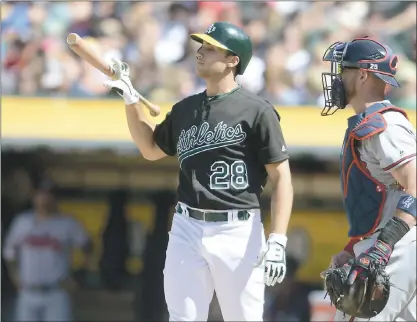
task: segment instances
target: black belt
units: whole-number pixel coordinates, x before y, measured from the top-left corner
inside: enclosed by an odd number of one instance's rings
[[[192,218],[198,220],[209,222],[225,222],[229,221],[229,212],[225,211],[226,212],[207,212],[189,208],[187,206],[188,215]],[[250,213],[246,210],[239,210],[237,213],[237,219],[240,221],[245,221],[249,219],[250,217]],[[183,214],[183,210],[181,206],[177,204],[176,211],[177,213],[182,214]]]

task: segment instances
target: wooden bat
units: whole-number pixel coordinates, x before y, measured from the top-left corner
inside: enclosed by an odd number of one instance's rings
[[[108,62],[107,62],[101,57],[97,53],[91,46],[76,33],[70,33],[67,37],[66,41],[69,46],[69,48],[85,61],[103,73],[113,79],[114,79],[115,75],[115,71],[111,67]],[[156,105],[152,103],[145,98],[139,94],[140,102],[147,107],[149,111],[152,116],[158,116],[160,113],[160,108]]]

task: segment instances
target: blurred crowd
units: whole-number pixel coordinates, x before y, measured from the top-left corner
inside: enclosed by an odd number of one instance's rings
[[[141,2],[125,1],[97,2],[7,2],[2,4],[1,38],[2,76],[2,95],[42,96],[65,96],[89,98],[107,97],[111,96],[102,85],[103,75],[77,58],[67,47],[65,40],[68,33],[75,32],[84,37],[107,59],[114,57],[130,63],[133,85],[147,97],[157,102],[174,102],[204,89],[204,83],[195,74],[195,51],[199,46],[188,39],[191,32],[204,32],[213,21],[228,21],[243,27],[251,37],[254,45],[254,55],[244,75],[238,78],[239,82],[252,91],[261,95],[274,104],[291,106],[306,105],[323,106],[321,73],[330,68],[320,60],[326,48],[335,41],[348,41],[359,36],[370,36],[388,44],[400,56],[398,78],[402,88],[387,92],[393,103],[408,109],[416,109],[416,3],[399,1],[341,2],[255,1],[247,2]]]

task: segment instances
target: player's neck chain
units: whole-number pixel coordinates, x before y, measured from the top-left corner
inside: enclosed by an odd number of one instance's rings
[[[195,124],[189,130],[182,130],[181,134],[180,134],[177,146],[177,151],[180,163],[186,158],[208,150],[214,149],[242,142],[246,138],[246,134],[243,130],[240,124],[234,126],[229,126],[222,121],[217,124],[213,130],[209,130],[210,126],[208,122],[204,122],[198,128]]]

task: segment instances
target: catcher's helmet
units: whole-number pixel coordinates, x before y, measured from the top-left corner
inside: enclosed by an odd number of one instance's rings
[[[396,87],[400,86],[395,77],[397,70],[398,58],[388,46],[370,38],[357,38],[350,42],[336,42],[327,49],[322,60],[331,62],[331,73],[322,73],[322,79],[325,102],[325,106],[321,114],[326,115],[334,114],[337,110],[345,108],[347,104],[344,85],[341,79],[341,74],[344,69],[362,69],[372,73],[381,80],[388,84]],[[336,108],[331,114],[330,111],[334,106]]]
[[[251,59],[252,55],[252,43],[250,37],[240,28],[228,22],[216,22],[208,27],[208,28],[204,34],[191,34],[190,37],[194,40],[201,43],[204,41],[212,45],[229,51],[239,57],[240,61],[237,67],[237,74],[243,74]]]

